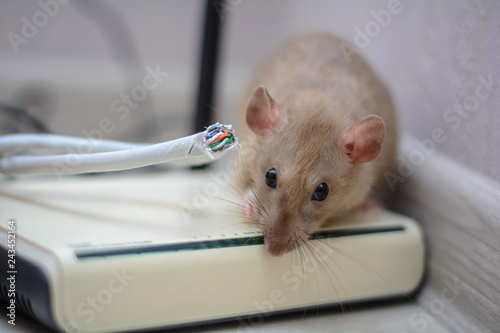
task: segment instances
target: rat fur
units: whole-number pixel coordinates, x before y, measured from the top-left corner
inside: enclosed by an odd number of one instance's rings
[[[369,66],[358,53],[351,53],[348,58],[344,55],[346,42],[342,45],[342,40],[327,34],[313,34],[290,41],[261,66],[252,79],[241,109],[240,140],[242,147],[238,162],[238,187],[245,195],[245,215],[258,222],[263,232],[266,248],[270,254],[278,256],[294,249],[306,241],[314,232],[363,204],[383,177],[383,173],[393,168],[396,149],[396,132],[393,105],[388,91]],[[321,201],[311,199],[321,183],[327,184],[329,191],[325,199]],[[276,188],[266,185],[266,171],[276,169]]]

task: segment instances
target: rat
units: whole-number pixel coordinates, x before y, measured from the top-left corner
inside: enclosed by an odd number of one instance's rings
[[[237,161],[237,187],[244,195],[244,215],[258,223],[263,233],[265,247],[272,256],[280,256],[300,246],[321,228],[329,225],[348,213],[367,204],[374,187],[382,181],[384,171],[393,169],[397,137],[394,110],[388,90],[367,63],[358,53],[353,51],[346,57],[345,41],[328,34],[311,34],[288,42],[265,62],[258,70],[251,81],[241,112],[240,136],[241,148]]]

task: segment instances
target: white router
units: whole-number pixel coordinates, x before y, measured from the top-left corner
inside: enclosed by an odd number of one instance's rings
[[[14,311],[21,310],[53,329],[71,332],[118,332],[193,325],[216,321],[239,320],[243,327],[273,313],[384,298],[409,296],[418,289],[424,273],[425,251],[422,230],[414,220],[381,209],[355,213],[330,229],[321,231],[309,242],[311,249],[295,250],[281,257],[272,257],[265,251],[261,231],[241,218],[234,190],[222,181],[214,172],[173,172],[168,174],[83,176],[68,178],[31,178],[0,182],[0,208],[1,296]]]

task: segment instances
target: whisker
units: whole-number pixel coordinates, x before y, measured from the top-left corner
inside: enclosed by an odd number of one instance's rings
[[[351,281],[342,266],[335,260],[334,256],[331,256],[325,251],[319,247],[319,244],[311,242],[311,247],[314,243],[315,247],[317,245],[317,249],[322,251],[327,257],[327,260],[330,260],[344,275],[344,276],[348,282],[351,286],[352,287]],[[336,273],[334,268],[327,264],[325,264],[325,267],[329,270],[336,280],[346,300],[350,310],[352,313],[352,305],[350,301],[349,302],[347,293],[342,285],[338,276]],[[342,302],[340,300],[339,303],[344,314],[345,314],[345,309]]]
[[[308,281],[309,277],[305,268],[305,248],[300,246],[297,249],[299,252],[301,256],[301,260],[302,264],[301,265],[302,275],[302,279],[305,284],[306,284],[304,288],[303,289],[304,295],[302,296],[307,296],[309,293],[309,285]],[[303,314],[303,318],[305,317],[307,309],[307,305],[305,305],[304,308]]]
[[[244,206],[243,204],[233,201],[230,200],[222,197],[216,196],[213,197],[215,198],[222,201],[233,204],[238,207],[243,208]]]
[[[300,264],[299,266],[301,270],[301,284],[305,283],[306,277],[305,279],[306,274],[305,269],[304,255],[302,251],[303,251],[303,249],[300,245],[296,250],[297,250],[300,260]],[[303,292],[302,298],[303,297],[307,295],[307,292],[305,292],[305,288],[302,288]],[[305,311],[307,310],[307,306],[304,306],[304,311],[303,316],[305,316]]]
[[[257,201],[260,207],[260,209],[261,207],[268,218],[269,215],[265,209],[264,205],[262,203],[259,198],[256,194],[254,190],[251,187],[250,189]]]
[[[345,314],[346,310],[342,301],[341,302],[342,297],[347,298],[347,294],[342,286],[339,278],[332,267],[331,267],[323,261],[320,262],[326,265],[321,266],[325,275],[329,280],[334,289],[336,295],[339,299],[339,304],[341,308],[343,314]],[[305,242],[306,246],[307,246],[319,256],[319,254],[313,248],[313,242]],[[349,303],[349,307],[352,309],[350,302]],[[333,261],[332,261],[338,266],[340,266]],[[328,259],[332,259],[330,256]],[[338,289],[337,287],[338,284]]]
[[[219,110],[214,107],[213,107],[208,104],[205,105],[216,112],[223,114],[225,114],[225,112]]]
[[[375,274],[379,278],[390,286],[394,284],[378,272],[376,268],[372,266],[361,258],[357,257],[357,256],[345,249],[333,243],[328,242],[323,239],[316,239],[318,243],[332,250],[359,265],[368,272]],[[414,299],[404,292],[400,294],[415,304],[418,304],[415,299]]]
[[[316,265],[319,266],[320,264],[314,252],[311,248],[309,242],[308,242],[300,237],[299,238],[303,244],[302,248],[304,248],[304,252],[310,252],[310,253],[315,261],[316,261]],[[319,281],[318,276],[316,273],[316,270],[312,259],[309,259],[314,269],[313,274],[316,281],[317,289],[317,301],[315,302],[319,303],[320,299],[320,290],[321,286]],[[319,312],[319,305],[317,308]],[[305,315],[305,310],[304,313]]]

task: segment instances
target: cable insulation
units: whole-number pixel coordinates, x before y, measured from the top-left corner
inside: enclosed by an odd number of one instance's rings
[[[238,142],[231,125],[223,125],[218,123],[209,127],[203,132],[171,141],[151,145],[105,140],[98,140],[54,135],[20,134],[0,136],[0,150],[5,156],[0,158],[0,172],[8,174],[77,174],[81,173],[114,171],[130,169],[161,163],[171,163],[185,165],[199,165],[208,163],[223,156],[228,151],[239,146]],[[59,152],[78,151],[76,153],[40,156],[8,155],[21,149],[47,149]]]

